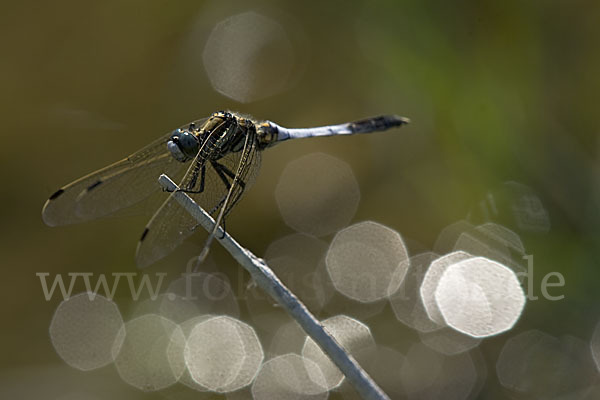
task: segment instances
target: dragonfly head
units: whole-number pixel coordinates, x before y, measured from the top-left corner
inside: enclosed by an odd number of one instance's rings
[[[181,162],[185,162],[196,157],[200,147],[198,139],[193,133],[183,129],[175,129],[172,134],[171,137],[167,143],[167,146],[172,156],[177,160]]]

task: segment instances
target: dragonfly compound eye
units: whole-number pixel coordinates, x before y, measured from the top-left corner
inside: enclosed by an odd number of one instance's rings
[[[184,162],[194,158],[197,154],[199,150],[199,142],[195,135],[185,130],[177,129],[172,134],[170,139],[167,143],[167,147],[174,158],[181,162]]]

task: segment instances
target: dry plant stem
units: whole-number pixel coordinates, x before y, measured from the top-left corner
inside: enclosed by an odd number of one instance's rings
[[[271,295],[321,348],[337,366],[363,399],[374,400],[389,400],[389,398],[360,366],[326,330],[297,297],[283,284],[263,260],[241,246],[227,233],[220,226],[216,232],[215,237],[221,244],[251,275],[259,287]],[[187,195],[183,191],[179,191],[177,186],[167,175],[160,175],[159,184],[167,191],[172,192],[179,204],[208,232],[212,231],[214,224],[213,218],[208,214]]]

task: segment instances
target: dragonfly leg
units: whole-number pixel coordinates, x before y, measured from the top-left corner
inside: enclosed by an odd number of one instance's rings
[[[226,230],[225,221],[226,223],[226,218],[224,217],[223,216],[221,224],[223,231],[222,235],[219,239],[221,240],[224,239]]]
[[[204,164],[201,170],[201,176],[200,187],[198,192],[201,193],[204,191],[205,181],[206,170],[206,166]]]
[[[228,177],[235,181],[235,174],[225,166],[215,161],[211,161],[211,164],[221,179],[228,190],[232,189],[231,188],[231,183],[228,178]],[[224,195],[220,200],[209,212],[211,215],[219,209],[223,205],[227,198],[227,195]],[[242,193],[245,188],[245,182],[237,179],[237,184],[242,188]],[[236,199],[234,202],[238,200]]]
[[[235,183],[239,185],[241,189],[236,195],[236,197],[230,200],[232,204],[236,204],[242,195],[242,194],[245,190],[246,186],[246,184],[243,180],[239,179],[235,180],[235,174],[231,171],[225,166],[217,163],[224,173],[231,177],[234,181]],[[224,201],[222,199],[221,203]],[[218,208],[221,204],[219,204]]]
[[[231,188],[231,182],[227,179],[228,175],[232,180],[235,177],[230,175],[231,171],[230,171],[224,166],[220,164],[215,161],[211,161],[211,164],[224,184],[228,190]]]
[[[211,215],[215,212],[222,206],[225,201],[227,197],[227,195],[224,195],[220,200],[209,212],[210,216]]]
[[[235,174],[225,166],[215,161],[212,161],[211,163],[224,182],[227,182],[226,185],[229,190],[230,184],[230,182],[226,180],[227,179],[222,176],[222,174],[227,175],[230,179],[235,179]],[[243,190],[244,188],[245,190],[245,184],[243,181],[239,180],[237,182]]]
[[[199,189],[197,190],[180,189],[180,191],[184,191],[182,192],[187,193],[197,194],[201,193],[204,191],[205,183],[206,167],[204,164],[201,168],[200,173],[200,180]],[[198,177],[197,173],[192,179],[190,182],[191,183],[187,186],[192,189],[195,185],[197,181]]]
[[[231,183],[228,179],[228,177],[235,181],[242,189],[239,195],[234,201],[234,204],[238,200],[242,193],[245,189],[245,183],[241,180],[235,180],[235,174],[225,166],[215,161],[211,161],[211,164],[229,191],[231,188]],[[227,195],[224,195],[221,199],[213,208],[209,213],[211,215],[219,209],[227,199]]]

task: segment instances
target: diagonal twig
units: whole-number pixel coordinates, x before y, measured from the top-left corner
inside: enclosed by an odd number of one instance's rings
[[[350,383],[364,400],[389,400],[389,398],[360,366],[324,328],[320,322],[315,318],[301,301],[283,284],[263,260],[257,257],[253,253],[239,245],[229,234],[219,227],[215,237],[228,252],[247,270],[258,285],[278,302],[288,313],[321,348],[341,371]],[[167,176],[163,174],[159,178],[160,185],[166,190],[171,192],[180,205],[210,233],[214,226],[214,219],[207,213],[186,194]]]

